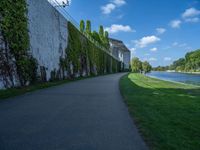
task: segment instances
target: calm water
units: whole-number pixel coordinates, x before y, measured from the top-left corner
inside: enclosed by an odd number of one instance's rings
[[[197,74],[186,74],[182,73],[166,72],[160,72],[154,71],[152,72],[147,74],[148,76],[158,78],[160,79],[173,81],[187,83],[191,84],[200,85],[200,74],[196,75]]]

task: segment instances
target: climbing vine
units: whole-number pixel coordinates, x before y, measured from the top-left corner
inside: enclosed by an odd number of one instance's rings
[[[3,41],[5,46],[1,48],[0,55],[1,57],[5,58],[4,64],[5,62],[9,67],[11,71],[10,76],[12,76],[15,74],[12,72],[16,72],[17,77],[19,81],[22,86],[26,85],[28,82],[32,82],[37,79],[36,78],[37,68],[37,63],[35,59],[30,56],[29,57],[28,51],[30,47],[30,44],[28,30],[27,11],[27,7],[26,0],[1,0],[0,3],[0,28],[1,32],[2,40]],[[1,74],[4,74],[5,70],[5,68],[0,68]],[[14,78],[10,79],[14,80]]]
[[[68,46],[66,50],[66,56],[65,60],[62,60],[62,65],[65,61],[67,65],[65,67],[71,77],[75,77],[78,73],[82,76],[84,72],[88,75],[93,75],[111,73],[122,71],[121,62],[118,61],[108,54],[99,48],[97,47],[85,37],[83,33],[79,32],[70,22],[68,23],[69,37]]]

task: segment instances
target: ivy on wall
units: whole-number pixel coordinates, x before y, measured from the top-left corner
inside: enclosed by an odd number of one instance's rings
[[[0,55],[1,58],[2,56],[5,60],[4,63],[10,67],[7,68],[11,68],[12,72],[11,71],[10,76],[14,76],[15,72],[21,85],[22,86],[26,85],[28,82],[32,82],[37,79],[36,78],[37,68],[37,63],[35,59],[30,56],[29,57],[28,51],[30,47],[30,44],[28,30],[27,11],[27,7],[26,0],[1,0],[0,3],[0,28],[3,41],[5,44],[4,48],[1,48]],[[6,68],[0,68],[1,74],[1,75],[5,75],[4,73]],[[15,79],[10,77],[11,80]]]
[[[62,62],[66,62],[66,64],[65,68],[68,72],[71,77],[76,77],[78,74],[82,76],[84,75],[84,71],[87,75],[95,75],[100,74],[98,75],[109,73],[114,73],[122,71],[122,63],[115,59],[111,56],[99,48],[97,47],[92,43],[79,31],[75,28],[73,24],[69,22],[68,24],[69,36],[68,42],[68,46],[66,50],[66,59],[61,61],[61,64],[65,64]]]
[[[37,62],[29,53],[30,44],[29,37],[28,29],[27,8],[26,0],[0,0],[0,80],[2,80],[6,88],[15,86],[15,82],[19,81],[20,85],[23,86],[29,83],[31,83],[37,80]],[[53,70],[51,73],[51,80],[56,80],[61,78],[61,77],[65,78],[66,76],[65,72],[67,71],[68,75],[72,78],[79,76],[99,75],[109,73],[113,73],[121,71],[122,67],[121,63],[108,54],[97,47],[86,38],[85,35],[78,30],[69,22],[68,25],[69,36],[68,41],[68,46],[65,51],[66,57],[60,59],[60,70]],[[41,74],[41,81],[47,81],[45,69],[47,68],[40,66]]]

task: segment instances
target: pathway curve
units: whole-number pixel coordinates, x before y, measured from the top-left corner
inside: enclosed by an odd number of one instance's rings
[[[74,82],[59,86],[37,91],[6,100],[0,101],[0,149],[3,150],[145,150],[147,149],[134,124],[131,118],[120,94],[119,87],[119,80],[124,74],[120,73],[118,74],[108,75]]]

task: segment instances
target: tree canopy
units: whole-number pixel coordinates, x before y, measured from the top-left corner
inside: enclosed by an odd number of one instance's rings
[[[198,50],[190,52],[187,53],[184,58],[181,58],[175,61],[169,66],[167,66],[163,67],[159,66],[155,68],[154,69],[154,70],[159,71],[173,70],[177,71],[186,72],[199,72],[200,70],[200,49],[198,49]]]
[[[149,64],[150,63],[146,61],[142,63],[142,69],[145,74],[150,72],[152,70],[152,66]]]
[[[145,62],[140,61],[140,59],[136,57],[134,57],[131,62],[131,66],[132,72],[137,73],[142,73],[142,72],[146,74],[147,73],[151,71],[152,70],[152,66],[148,63],[150,62],[145,61]]]
[[[80,23],[80,31],[83,32],[85,31],[85,24],[84,20],[81,20]]]
[[[86,28],[85,25],[84,20],[81,20],[80,23],[80,31],[85,33],[87,34],[100,44],[104,47],[109,51],[110,46],[109,39],[109,33],[106,31],[104,31],[104,27],[101,25],[100,24],[98,33],[97,31],[93,31],[92,33],[91,21],[89,20],[86,21]]]

